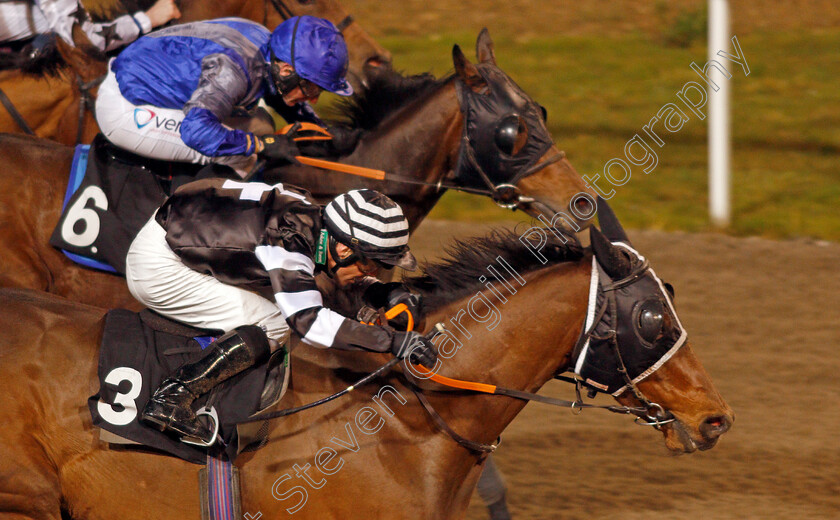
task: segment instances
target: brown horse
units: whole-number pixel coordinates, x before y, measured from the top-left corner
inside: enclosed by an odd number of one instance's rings
[[[7,96],[25,122],[38,136],[51,139],[67,145],[90,142],[99,130],[87,100],[95,98],[98,84],[92,81],[106,73],[107,62],[100,57],[80,68],[71,62],[69,67],[61,68],[57,75],[36,75],[10,70],[0,72],[0,88]],[[180,4],[182,14],[179,23],[213,18],[235,16],[253,20],[272,28],[290,16],[309,15],[323,17],[343,26],[343,31],[350,53],[349,77],[354,86],[360,86],[370,70],[390,66],[390,53],[379,45],[348,14],[336,0],[319,0],[303,2],[296,0],[230,0],[207,2],[188,0]],[[0,107],[0,132],[25,132],[8,110]],[[126,7],[115,8],[98,7],[96,11],[114,16],[128,12]],[[133,5],[132,12],[151,5]],[[62,52],[62,57],[67,61],[67,52]]]
[[[5,382],[0,403],[0,512],[31,520],[95,519],[198,518],[197,467],[181,460],[111,447],[98,439],[85,404],[97,372],[97,345],[101,335],[103,311],[33,291],[1,290],[0,330],[7,332],[0,358],[0,380]],[[292,513],[303,519],[392,518],[462,518],[482,467],[480,458],[438,429],[415,397],[404,368],[384,375],[336,401],[271,423],[268,445],[258,451],[241,455],[237,461],[241,474],[244,513],[274,519]],[[460,246],[449,262],[427,267],[427,276],[414,281],[430,303],[429,323],[447,323],[447,342],[437,341],[441,355],[436,371],[441,375],[534,393],[557,373],[574,366],[576,345],[586,318],[593,264],[591,253],[549,238],[540,259],[513,234],[500,234]],[[711,448],[732,423],[733,415],[714,387],[687,342],[655,371],[618,397],[619,402],[637,406],[636,395],[659,406],[676,420],[659,426],[669,449],[677,453]],[[297,406],[329,395],[385,362],[389,356],[314,349],[302,346],[294,350],[292,388],[281,403],[283,407]],[[447,392],[427,381],[419,384],[432,409],[458,434],[477,443],[492,443],[523,408],[525,401],[508,397]],[[623,277],[650,279],[648,270],[628,269],[628,259],[601,237],[597,263],[617,282]],[[480,281],[490,265],[502,270],[499,254],[516,274],[490,288]],[[679,322],[669,306],[662,316],[661,347],[666,350]],[[629,360],[634,334],[619,331],[617,348]],[[638,295],[638,301],[667,299],[666,293],[658,289]]]
[[[480,76],[476,65],[471,64],[457,47],[453,53],[457,75],[441,80],[426,77],[403,78],[393,73],[375,77],[358,102],[356,115],[373,128],[364,136],[355,152],[341,161],[348,163],[373,167],[401,174],[412,183],[374,181],[340,174],[328,174],[306,167],[286,169],[274,175],[272,182],[281,181],[305,187],[322,200],[327,200],[349,189],[367,187],[385,192],[403,206],[413,231],[445,192],[440,186],[469,184],[470,178],[462,181],[457,164],[463,141],[464,117],[459,107],[456,84],[470,82],[478,89],[487,88],[492,94],[481,94],[486,102],[508,103],[511,95],[506,82],[511,80],[492,62],[492,45],[485,31],[478,40],[479,54],[485,60],[479,66],[497,73],[491,86]],[[59,216],[72,158],[72,148],[26,136],[0,135],[0,155],[6,162],[5,174],[0,177],[0,254],[5,260],[0,266],[0,286],[42,289],[81,302],[107,307],[129,306],[133,302],[122,279],[76,266],[47,243]],[[539,200],[519,199],[519,207],[535,216],[542,215],[547,224],[584,226],[587,222],[573,215],[570,203],[576,194],[587,191],[586,186],[566,158],[547,165],[517,183],[522,196]],[[515,92],[523,110],[538,111],[538,106],[521,92]],[[544,153],[544,158],[561,156],[552,144]],[[520,132],[526,134],[530,131],[525,126]],[[568,215],[558,220],[555,215]]]

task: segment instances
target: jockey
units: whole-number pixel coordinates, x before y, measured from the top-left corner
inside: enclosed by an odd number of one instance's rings
[[[167,200],[134,239],[127,256],[126,275],[129,290],[142,304],[167,317],[197,327],[229,331],[208,347],[206,356],[194,363],[184,365],[162,383],[144,409],[141,419],[159,429],[207,441],[213,430],[195,416],[190,404],[198,397],[230,377],[267,359],[270,350],[275,350],[288,339],[290,328],[307,344],[323,348],[387,352],[431,367],[437,358],[430,341],[418,333],[362,324],[324,307],[315,279],[316,272],[325,271],[342,288],[359,281],[366,301],[376,307],[403,302],[417,313],[418,299],[399,284],[383,284],[374,279],[382,267],[415,270],[416,262],[408,247],[408,224],[400,207],[389,198],[373,190],[355,190],[338,196],[322,210],[305,192],[294,187],[220,179],[205,179],[183,185]],[[251,290],[274,294],[274,303]]]
[[[243,177],[251,173],[258,155],[269,161],[296,163],[295,156],[300,154],[290,135],[257,136],[252,133],[224,126],[223,121],[236,111],[251,110],[263,97],[290,123],[305,121],[323,125],[308,103],[315,103],[323,89],[347,97],[354,91],[345,78],[348,62],[347,47],[341,34],[330,21],[308,16],[287,19],[271,33],[261,25],[244,19],[228,18],[172,26],[141,38],[126,48],[110,65],[108,74],[100,88],[96,105],[96,118],[102,132],[113,144],[149,158],[205,164],[211,162],[229,164]]]
[[[90,41],[101,50],[109,51],[132,42],[140,36],[149,32],[155,28],[181,16],[174,0],[158,0],[149,10],[121,16],[109,23],[93,23],[78,0],[13,0],[0,2],[0,43],[19,49],[39,34],[54,32],[69,44],[73,46],[72,27],[78,21]]]

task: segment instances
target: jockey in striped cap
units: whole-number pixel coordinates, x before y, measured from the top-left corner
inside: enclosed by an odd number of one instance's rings
[[[228,331],[205,349],[205,357],[183,366],[162,383],[146,405],[140,420],[154,427],[193,440],[209,441],[214,432],[205,415],[198,419],[191,407],[194,400],[226,379],[263,361],[295,332],[305,344],[326,348],[386,352],[432,367],[437,357],[430,341],[415,332],[359,323],[325,307],[314,276],[321,271],[332,277],[339,286],[358,288],[369,306],[379,308],[405,303],[411,312],[419,313],[419,299],[398,283],[383,284],[374,278],[383,267],[416,268],[416,261],[408,249],[409,227],[401,208],[389,198],[373,190],[355,190],[337,197],[323,210],[301,189],[281,184],[247,183],[222,179],[205,179],[181,186],[138,233],[129,250],[126,262],[126,278],[130,291],[143,304],[162,315],[195,327]]]
[[[366,189],[352,191],[338,196],[326,207],[324,220],[330,235],[329,247],[332,258],[337,259],[335,269],[366,259],[388,268],[396,266],[411,271],[416,270],[417,262],[408,247],[409,232],[408,225],[401,208],[388,197],[378,192]],[[353,254],[340,260],[336,248],[339,242],[352,250]]]

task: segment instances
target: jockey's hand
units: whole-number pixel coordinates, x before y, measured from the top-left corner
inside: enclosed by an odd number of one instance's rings
[[[149,19],[153,28],[163,25],[171,20],[176,19],[181,17],[181,13],[174,0],[157,0],[155,4],[145,12]]]
[[[405,304],[415,323],[419,323],[422,319],[422,296],[409,291],[400,283],[393,282],[389,283],[376,282],[367,288],[364,295],[364,299],[376,308],[383,308],[387,310],[391,309],[401,303]],[[408,321],[408,317],[404,311],[389,321],[389,325],[398,330],[407,331]]]
[[[300,164],[295,157],[301,154],[293,139],[290,135],[270,134],[258,138],[256,152],[260,158],[264,159],[270,164],[277,163]]]
[[[414,331],[406,331],[408,332],[396,331],[393,336],[391,350],[395,357],[402,359],[410,356],[409,361],[415,364],[420,364],[429,369],[433,368],[437,359],[437,354],[433,343],[426,337]]]
[[[347,155],[354,150],[363,131],[360,129],[353,129],[342,126],[327,127],[327,131],[331,134],[332,138],[328,140],[304,140],[297,142],[298,147],[304,152],[304,155],[311,157],[334,157]]]

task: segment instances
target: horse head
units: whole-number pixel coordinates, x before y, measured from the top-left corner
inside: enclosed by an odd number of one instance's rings
[[[646,259],[633,248],[620,223],[604,200],[598,199],[598,214],[603,233],[593,226],[589,229],[594,258],[593,275],[599,282],[597,301],[589,309],[591,324],[584,336],[585,341],[574,363],[574,370],[591,389],[612,394],[622,404],[642,407],[641,419],[643,424],[655,426],[663,432],[667,447],[673,451],[687,452],[712,448],[720,436],[729,429],[734,419],[733,412],[723,400],[690,347],[687,334],[676,313],[673,287],[658,278]]]
[[[474,188],[489,189],[495,201],[502,207],[523,210],[535,217],[543,217],[553,226],[559,225],[568,230],[577,231],[588,225],[596,210],[594,194],[567,159],[562,151],[558,150],[545,124],[547,115],[544,109],[522,90],[496,63],[494,47],[486,27],[478,36],[476,46],[477,64],[470,63],[457,44],[452,50],[459,100],[464,119],[461,148],[454,174],[454,181]]]

